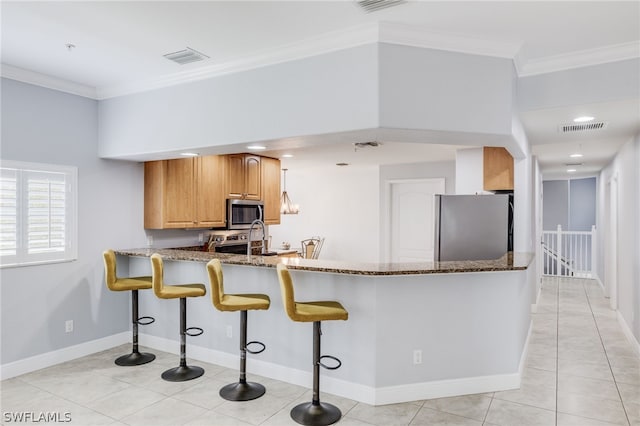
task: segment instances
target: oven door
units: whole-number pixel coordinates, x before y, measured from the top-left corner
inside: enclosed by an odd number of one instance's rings
[[[227,221],[228,229],[249,229],[251,224],[255,220],[263,220],[263,201],[243,200],[235,200],[229,199],[228,201]]]

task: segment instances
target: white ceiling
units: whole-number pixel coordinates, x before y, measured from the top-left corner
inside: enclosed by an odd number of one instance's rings
[[[380,21],[411,26],[436,35],[472,40],[479,46],[495,45],[499,55],[513,58],[520,76],[549,70],[563,58],[598,51],[619,51],[621,47],[636,46],[640,57],[640,1],[617,2],[607,1],[552,2],[412,1],[373,13],[364,13],[354,1],[204,1],[40,2],[3,0],[1,4],[2,36],[2,63],[16,69],[26,70],[74,83],[101,93],[112,92],[136,82],[155,80],[269,55],[302,43],[312,46],[330,34],[339,34]],[[595,173],[612,158],[619,146],[640,130],[640,111],[637,100],[532,111],[522,114],[523,125],[546,174],[565,173],[568,152],[581,148],[584,152],[582,173]],[[408,158],[453,159],[455,147],[432,146],[432,153],[411,154],[417,145],[399,144],[389,150],[390,142],[379,149],[381,155],[365,154],[369,162],[401,162]],[[557,134],[557,125],[571,119],[577,113],[587,113],[609,122],[608,128],[588,136],[577,134],[570,136]],[[351,144],[324,143],[321,147],[301,148],[294,158],[331,158],[337,161],[353,148]],[[183,49],[188,46],[211,57],[205,61],[181,66],[164,59],[164,54]],[[76,45],[71,52],[65,46],[68,42]]]

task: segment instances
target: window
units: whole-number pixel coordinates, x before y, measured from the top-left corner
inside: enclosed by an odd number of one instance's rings
[[[7,161],[3,161],[0,168],[0,266],[5,267],[76,260],[77,256],[76,218],[77,214],[77,167]]]

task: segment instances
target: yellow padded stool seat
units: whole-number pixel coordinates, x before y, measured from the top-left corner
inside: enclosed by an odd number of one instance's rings
[[[186,363],[186,336],[198,336],[204,331],[198,327],[193,327],[187,328],[186,323],[186,298],[191,297],[200,297],[206,295],[206,289],[204,285],[199,283],[176,285],[164,285],[164,267],[162,258],[159,254],[155,253],[151,256],[152,272],[152,286],[155,294],[158,298],[165,299],[180,299],[180,366],[164,371],[161,376],[164,380],[177,382],[191,380],[201,376],[205,373],[203,368],[196,366],[188,366]]]
[[[114,251],[110,249],[103,251],[103,256],[105,268],[105,279],[107,287],[112,291],[127,291],[144,289],[148,289],[152,288],[152,276],[146,276],[123,278],[118,278],[116,271],[116,256]]]
[[[284,264],[278,264],[277,268],[280,284],[283,303],[286,312],[291,320],[299,322],[311,322],[331,320],[348,320],[348,312],[339,302],[330,301],[296,302],[294,298],[294,292],[293,283],[290,273]]]
[[[282,263],[277,265],[277,272],[280,284],[283,303],[286,312],[290,319],[297,322],[313,322],[313,393],[311,402],[299,404],[292,409],[290,413],[291,418],[298,423],[308,426],[324,426],[336,423],[341,417],[341,410],[332,404],[320,402],[319,383],[319,367],[334,370],[341,366],[340,360],[332,356],[327,355],[321,356],[321,321],[334,320],[348,320],[348,312],[338,301],[295,302],[293,281],[287,267]],[[333,359],[338,365],[331,367],[326,365],[321,362],[325,358]]]
[[[149,353],[140,353],[138,347],[138,325],[147,325],[154,322],[154,318],[150,317],[138,317],[138,290],[148,289],[152,289],[152,276],[146,276],[123,278],[117,276],[116,265],[116,256],[114,250],[108,249],[103,252],[103,257],[105,269],[105,282],[110,291],[131,291],[132,297],[132,353],[118,357],[114,362],[120,366],[133,366],[145,364],[154,360],[156,355]]]
[[[155,252],[151,257],[153,275],[152,276],[152,284],[155,295],[159,298],[166,299],[193,297],[200,297],[206,295],[206,289],[204,285],[199,283],[174,285],[165,285],[163,277],[163,262],[162,257]]]
[[[238,382],[227,385],[220,389],[219,393],[222,398],[233,401],[246,401],[255,399],[263,395],[266,391],[263,385],[253,382],[246,382],[246,353],[257,354],[265,350],[265,346],[261,342],[253,341],[247,343],[247,310],[267,310],[270,306],[270,299],[268,295],[262,294],[225,294],[222,266],[219,259],[213,259],[206,264],[211,288],[211,300],[216,309],[227,312],[240,311],[240,377]],[[250,344],[257,344],[261,346],[260,350],[254,351],[247,349]]]
[[[211,288],[211,296],[212,302],[216,309],[223,311],[262,310],[267,310],[270,305],[270,299],[268,295],[262,294],[224,294],[224,288],[223,275],[221,263],[219,259],[213,259],[207,263],[207,267]]]

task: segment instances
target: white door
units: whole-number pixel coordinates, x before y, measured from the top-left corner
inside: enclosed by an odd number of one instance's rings
[[[445,194],[445,183],[443,178],[438,179],[429,179],[391,182],[390,193],[390,252],[389,261],[396,262],[434,261],[434,194]]]

